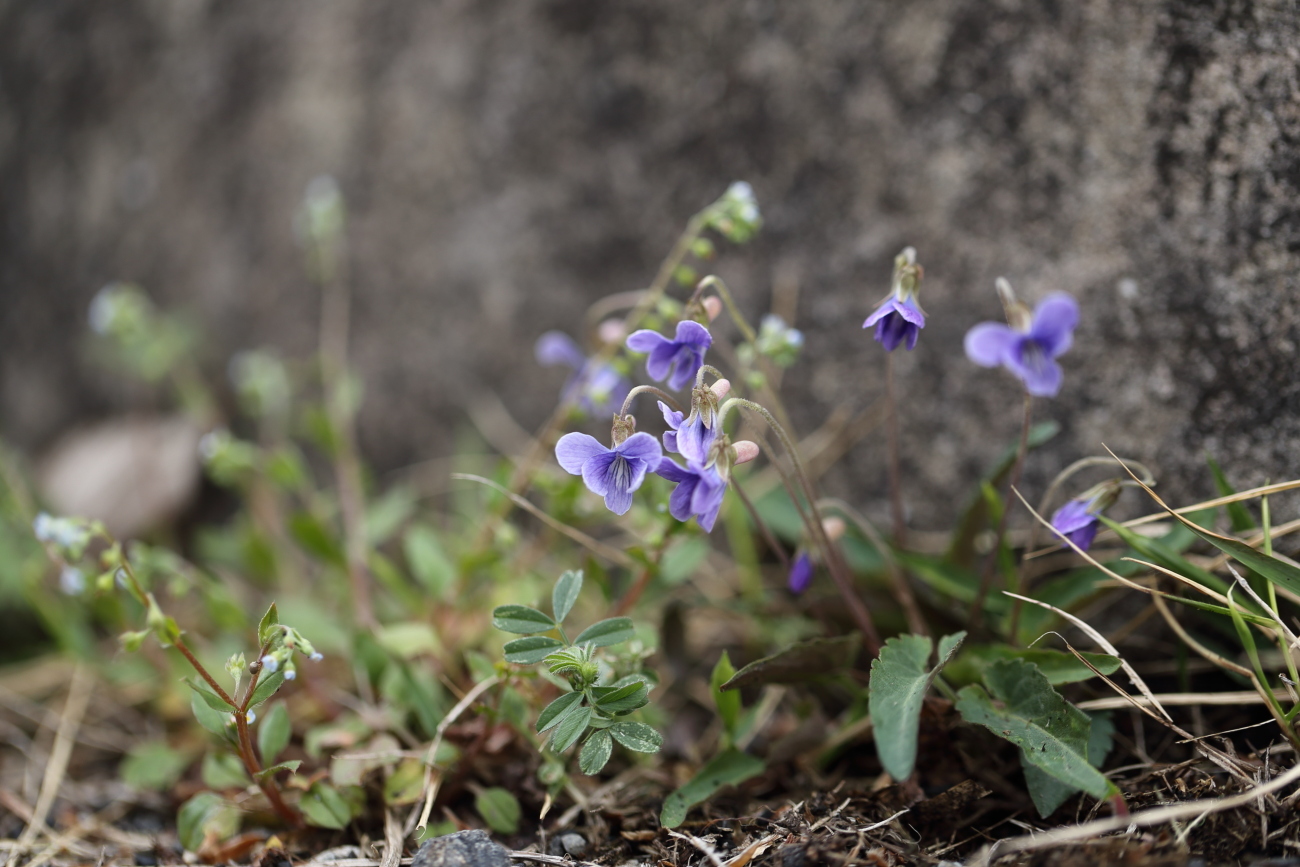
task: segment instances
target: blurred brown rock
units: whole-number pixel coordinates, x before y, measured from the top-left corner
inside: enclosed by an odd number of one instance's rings
[[[798,324],[807,334],[806,358],[785,378],[804,433],[837,406],[863,407],[881,395],[882,354],[859,324],[886,291],[892,256],[912,243],[927,271],[921,299],[932,318],[913,354],[900,354],[910,499],[918,526],[943,527],[976,472],[1017,433],[1019,398],[1009,377],[965,362],[960,338],[974,322],[1000,316],[992,281],[1003,274],[1031,301],[1054,289],[1075,293],[1084,309],[1060,398],[1039,405],[1065,432],[1026,469],[1031,492],[1068,461],[1105,444],[1154,466],[1171,501],[1210,493],[1202,454],[1215,453],[1239,486],[1292,476],[1300,443],[1300,286],[1300,19],[1291,0],[1180,2],[989,0],[738,2],[535,0],[528,2],[123,2],[0,2],[0,434],[34,450],[77,421],[147,405],[148,398],[90,367],[80,347],[88,298],[111,278],[139,281],[163,307],[189,307],[211,336],[206,370],[220,377],[230,351],[267,344],[300,355],[314,348],[319,301],[304,279],[290,220],[309,178],[334,174],[350,202],[355,361],[368,386],[361,443],[380,468],[447,452],[473,392],[491,387],[527,428],[546,418],[564,374],[532,363],[531,342],[549,327],[576,330],[583,308],[601,295],[643,287],[687,217],[738,178],[754,184],[767,226],[751,247],[725,252],[715,265],[753,317],[765,310],[775,280],[799,285]],[[829,486],[877,509],[884,499],[883,446],[875,440],[856,447]]]

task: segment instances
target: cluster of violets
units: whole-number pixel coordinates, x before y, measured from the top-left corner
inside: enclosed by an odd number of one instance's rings
[[[555,446],[558,463],[568,472],[581,476],[587,488],[601,497],[611,511],[622,516],[631,508],[634,493],[652,472],[677,484],[669,499],[669,513],[682,522],[694,517],[703,529],[711,532],[723,501],[731,467],[756,457],[757,445],[745,441],[731,444],[718,425],[719,402],[729,393],[730,383],[723,378],[705,387],[700,372],[713,338],[705,326],[689,319],[679,322],[672,338],[644,328],[627,337],[627,348],[646,354],[646,374],[676,390],[694,381],[689,413],[676,411],[660,400],[659,405],[668,428],[660,441],[648,433],[635,431],[635,419],[630,415],[615,414],[611,446],[607,447],[591,435],[576,432],[563,435]],[[684,465],[663,454],[665,450],[682,458]]]
[[[677,391],[693,382],[689,413],[658,403],[668,429],[660,439],[635,430],[635,418],[615,412],[611,447],[584,433],[565,433],[555,446],[558,463],[569,473],[581,476],[587,488],[601,497],[612,512],[625,515],[649,472],[677,483],[669,501],[669,512],[680,521],[694,517],[704,530],[711,531],[724,498],[730,467],[756,457],[757,447],[749,442],[730,444],[718,425],[718,407],[731,388],[725,378],[705,387],[700,371],[713,340],[707,328],[694,320],[682,320],[672,338],[648,329],[627,336],[626,348],[645,355],[648,377]],[[1079,317],[1078,305],[1068,293],[1051,293],[1032,309],[1017,299],[1006,280],[997,283],[1007,322],[981,322],[968,331],[963,344],[968,358],[983,367],[1004,367],[1018,379],[1030,397],[1054,397],[1061,388],[1063,373],[1056,359],[1070,348]],[[537,359],[544,364],[565,364],[575,370],[561,395],[591,413],[619,406],[630,392],[630,385],[612,365],[586,357],[568,336],[550,331],[537,342]],[[896,258],[891,292],[863,322],[863,328],[874,327],[874,337],[889,353],[901,347],[914,350],[927,318],[916,297],[923,272],[910,246]],[[1068,501],[1052,515],[1051,524],[1058,534],[1086,551],[1099,529],[1099,515],[1115,501],[1119,486],[1112,480]],[[807,588],[817,568],[815,558],[801,547],[790,565],[789,588],[797,593]],[[681,463],[664,453],[680,456]]]
[[[1004,367],[1020,380],[1031,397],[1054,397],[1060,390],[1064,374],[1056,359],[1070,348],[1080,313],[1076,302],[1068,293],[1051,293],[1032,309],[1017,299],[1008,282],[1000,277],[996,285],[1008,322],[981,322],[969,330],[963,342],[967,358],[984,367]],[[909,246],[896,259],[891,293],[863,323],[863,328],[875,326],[874,337],[889,353],[905,344],[908,351],[914,349],[926,319],[916,297],[923,269],[916,263],[916,251]],[[1054,530],[1082,550],[1087,550],[1098,532],[1101,513],[1116,501],[1120,487],[1112,479],[1072,499],[1055,511],[1050,522]],[[797,580],[806,585],[812,567],[797,562],[790,579],[793,589]]]

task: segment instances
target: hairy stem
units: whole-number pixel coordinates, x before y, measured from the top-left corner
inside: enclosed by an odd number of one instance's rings
[[[758,414],[778,437],[791,462],[796,477],[808,502],[809,518],[806,522],[811,536],[823,551],[824,561],[839,591],[864,638],[868,653],[874,657],[880,648],[879,635],[865,606],[853,588],[848,569],[838,548],[827,537],[815,493],[799,458],[796,446],[786,431],[769,411],[758,403],[734,397],[722,406],[717,423],[721,427],[728,409],[734,405]]]
[[[1027,451],[1032,408],[1032,396],[1026,391],[1024,398],[1024,413],[1020,438],[1015,459],[1010,472],[1007,490],[994,539],[993,547],[985,562],[976,596],[973,602],[968,622],[969,628],[973,630],[980,626],[984,606],[997,570],[999,555],[1007,528],[1008,516],[1011,510],[1011,493],[1017,490]]]
[[[889,485],[892,520],[892,533],[895,545],[901,547],[905,545],[906,525],[902,495],[900,442],[900,427],[895,385],[895,369],[893,353],[886,354],[886,403],[889,461]]]

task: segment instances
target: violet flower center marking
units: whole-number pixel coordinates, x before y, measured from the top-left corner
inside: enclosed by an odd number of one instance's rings
[[[654,469],[662,458],[662,451],[658,442],[652,435],[643,432],[633,434],[612,448],[607,448],[593,437],[582,433],[569,433],[560,438],[556,446],[557,461],[570,474],[581,475],[587,488],[603,498],[607,507],[616,514],[623,515],[630,509],[634,493],[644,481],[647,472]]]

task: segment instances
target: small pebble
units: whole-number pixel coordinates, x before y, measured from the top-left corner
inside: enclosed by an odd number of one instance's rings
[[[468,830],[454,833],[426,841],[415,855],[411,867],[511,867],[509,850],[497,843],[483,830]]]
[[[567,832],[550,839],[548,846],[548,854],[555,856],[569,855],[577,858],[587,851],[588,844],[583,836],[574,832]]]

